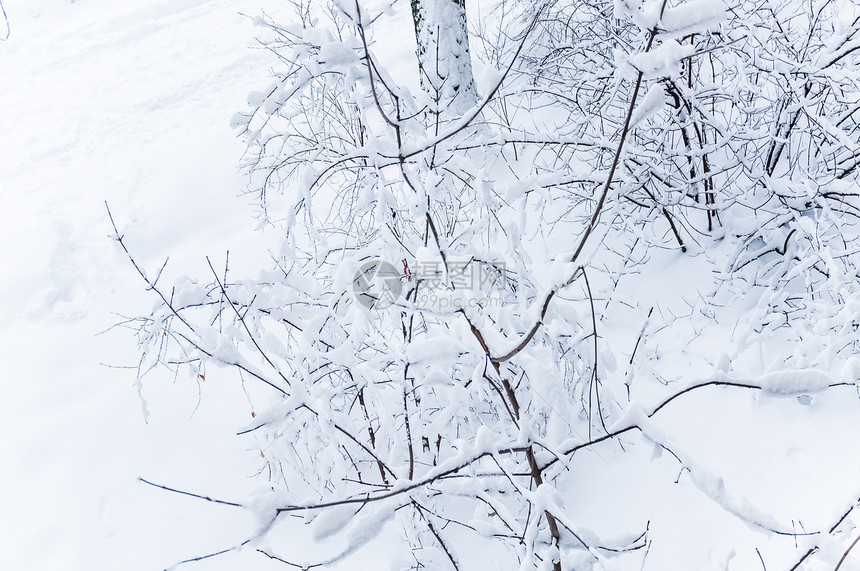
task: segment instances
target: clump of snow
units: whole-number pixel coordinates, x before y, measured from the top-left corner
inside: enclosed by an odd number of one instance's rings
[[[666,96],[663,86],[659,83],[655,83],[649,89],[636,108],[631,119],[630,127],[633,128],[640,124],[643,121],[656,113],[666,104]]]
[[[668,32],[684,35],[718,29],[727,17],[727,10],[722,0],[692,0],[673,7],[666,8],[660,20],[661,28]]]
[[[647,52],[640,53],[632,56],[629,61],[634,67],[642,72],[644,78],[651,79],[667,77],[672,78],[678,77],[681,73],[682,69],[681,61],[695,53],[695,47],[688,44],[681,45],[676,39],[666,39],[663,43]]]
[[[342,505],[321,511],[316,517],[313,524],[313,537],[315,541],[320,541],[328,538],[344,530],[356,514],[356,507],[353,505]]]
[[[243,506],[254,515],[256,523],[256,529],[253,535],[256,536],[262,534],[270,527],[277,517],[278,513],[278,509],[284,505],[284,498],[282,494],[273,490],[271,486],[261,482],[262,483],[255,484],[249,492],[249,496]]]
[[[823,391],[836,382],[831,377],[822,371],[815,369],[804,369],[800,370],[790,370],[773,372],[760,376],[755,382],[761,386],[765,391],[776,394],[791,395],[802,393],[811,393]]]
[[[358,56],[355,50],[355,46],[351,46],[344,42],[331,41],[322,45],[319,54],[319,62],[325,64],[330,67],[344,67],[353,65],[358,60]]]
[[[433,337],[423,338],[420,341],[410,344],[407,349],[407,357],[411,363],[417,363],[425,361],[437,361],[441,358],[449,358],[452,354],[456,355],[460,351],[461,347],[460,343],[456,340],[448,336],[437,335]]]
[[[852,356],[844,364],[840,372],[840,379],[842,382],[853,383],[860,381],[860,357]]]

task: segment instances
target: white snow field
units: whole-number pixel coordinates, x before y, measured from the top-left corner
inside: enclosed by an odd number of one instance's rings
[[[0,527],[0,569],[161,569],[182,559],[234,544],[252,528],[251,517],[152,488],[136,481],[141,476],[182,485],[208,480],[212,494],[244,494],[248,480],[243,443],[226,435],[246,419],[231,418],[217,403],[244,397],[239,386],[219,386],[216,375],[207,383],[221,396],[197,405],[197,388],[155,375],[144,396],[160,394],[146,424],[131,372],[107,367],[135,365],[134,339],[126,332],[96,335],[120,320],[116,313],[147,311],[153,301],[111,239],[105,200],[144,265],[159,265],[168,254],[189,272],[202,271],[204,254],[222,258],[230,247],[237,270],[243,263],[241,240],[253,227],[244,200],[236,198],[244,183],[236,168],[243,146],[230,130],[229,120],[255,82],[266,81],[267,55],[253,49],[253,27],[239,12],[259,13],[263,1],[109,1],[14,0],[4,3],[13,29],[9,40],[0,44],[2,131],[0,138],[0,292],[0,374],[5,394],[0,400]],[[199,568],[236,569],[229,558]]]
[[[251,415],[234,404],[247,399],[242,387],[228,370],[212,370],[203,380],[152,373],[139,394],[133,367],[138,360],[133,334],[122,328],[105,332],[127,315],[146,313],[155,301],[111,237],[105,201],[139,262],[153,273],[169,255],[164,281],[182,274],[205,276],[207,255],[221,265],[228,249],[233,273],[251,275],[267,264],[266,237],[256,231],[237,166],[244,147],[229,126],[230,117],[245,106],[247,92],[266,86],[272,54],[254,48],[254,27],[240,13],[287,18],[291,10],[278,0],[4,0],[12,35],[0,45],[0,423],[0,570],[156,570],[234,546],[248,538],[258,524],[245,511],[167,492],[142,483],[139,478],[226,500],[243,501],[255,485],[252,442],[235,436]],[[588,529],[603,537],[649,529],[650,546],[644,569],[789,570],[813,540],[836,560],[856,536],[849,521],[830,539],[781,536],[761,530],[752,521],[797,529],[826,529],[860,497],[860,400],[853,385],[806,396],[705,389],[667,407],[646,431],[649,438],[671,441],[697,473],[693,479],[667,454],[632,445],[629,454],[601,454],[600,446],[578,456],[566,503]],[[655,279],[635,289],[638,296],[670,301],[689,291],[685,260],[667,254]],[[391,530],[339,569],[390,569],[407,554]],[[247,548],[179,567],[183,569],[290,569]],[[276,527],[270,538],[281,554],[316,553],[300,537],[279,535]],[[491,558],[475,552],[468,571],[501,569]],[[840,569],[860,569],[860,548]],[[820,558],[811,558],[807,569],[825,569]],[[636,338],[630,330],[616,344]],[[709,339],[715,349],[728,341]]]

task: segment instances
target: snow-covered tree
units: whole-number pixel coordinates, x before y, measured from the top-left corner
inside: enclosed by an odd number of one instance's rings
[[[434,101],[435,110],[440,113],[447,111],[448,116],[459,118],[478,103],[470,55],[465,0],[410,0],[417,47],[417,55],[421,84]]]
[[[621,539],[601,539],[564,499],[577,477],[577,452],[616,442],[615,456],[638,444],[669,451],[697,489],[753,528],[796,539],[794,529],[728,492],[720,476],[672,441],[654,422],[668,405],[709,387],[798,395],[856,382],[852,355],[859,342],[853,299],[857,293],[857,196],[859,16],[849,3],[823,1],[814,12],[786,0],[785,11],[743,0],[729,7],[719,1],[498,3],[486,13],[471,51],[462,0],[413,0],[409,6],[417,40],[412,76],[394,77],[382,63],[397,46],[374,32],[390,6],[342,0],[299,3],[295,23],[257,18],[281,64],[270,87],[250,95],[251,108],[233,119],[248,144],[246,164],[261,223],[275,225],[285,236],[272,267],[255,280],[233,278],[213,265],[209,283],[187,280],[168,291],[142,273],[162,304],[139,324],[146,362],[225,365],[254,383],[254,421],[238,431],[264,452],[258,462],[270,488],[249,502],[264,523],[250,541],[259,551],[285,561],[260,539],[297,514],[312,522],[317,539],[344,536],[337,553],[289,562],[304,569],[345,558],[392,520],[416,558],[405,567],[479,569],[490,552],[499,569],[580,569],[642,564],[649,530],[619,525]],[[668,250],[706,257],[723,273],[685,322],[638,302],[632,276],[649,270],[648,259]],[[705,351],[680,375],[666,373],[666,345],[687,348],[711,331],[735,336],[739,326],[722,309],[752,291],[760,296],[725,358]],[[751,339],[765,330],[772,335],[754,347],[775,348],[774,358],[750,366]],[[475,81],[472,56],[487,70]],[[632,346],[619,362],[613,344]],[[827,313],[827,326],[811,322],[818,311]]]

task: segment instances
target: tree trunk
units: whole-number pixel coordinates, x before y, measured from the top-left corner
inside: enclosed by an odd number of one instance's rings
[[[477,98],[469,51],[465,4],[465,0],[411,0],[412,12],[416,38],[421,84],[426,93],[436,102],[436,112],[454,118],[461,116],[469,109],[476,105]]]

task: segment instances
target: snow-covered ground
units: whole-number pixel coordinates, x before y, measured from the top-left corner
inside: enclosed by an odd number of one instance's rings
[[[143,396],[162,394],[145,424],[132,371],[109,368],[136,363],[133,339],[126,330],[98,334],[121,320],[116,314],[148,310],[152,301],[110,239],[105,200],[143,264],[157,265],[169,254],[185,272],[201,271],[206,253],[217,259],[231,249],[231,266],[253,268],[266,255],[243,247],[243,237],[253,228],[236,165],[244,147],[228,127],[231,114],[242,106],[250,86],[265,80],[268,59],[262,50],[252,50],[253,26],[239,12],[259,14],[263,1],[209,1],[13,0],[4,2],[13,31],[9,40],[0,44],[2,131],[0,138],[0,377],[2,381],[0,459],[0,569],[155,569],[236,541],[250,530],[250,518],[230,513],[230,526],[223,525],[223,510],[139,484],[138,475],[173,482],[212,482],[211,493],[244,492],[248,474],[240,459],[250,454],[225,434],[244,419],[230,418],[232,407],[219,408],[217,403],[244,398],[240,387],[219,385],[215,374],[206,388],[223,394],[198,405],[195,385],[154,377]]]
[[[36,570],[161,569],[185,558],[217,551],[245,539],[255,524],[247,513],[162,491],[138,482],[139,477],[226,499],[244,498],[252,484],[251,457],[258,453],[233,434],[250,418],[234,404],[247,398],[233,378],[214,371],[205,379],[207,398],[200,400],[195,380],[152,375],[142,391],[148,403],[148,422],[130,369],[138,357],[129,331],[121,329],[101,333],[127,316],[147,311],[153,300],[111,239],[105,201],[139,261],[152,270],[172,256],[164,280],[182,273],[205,275],[205,255],[222,262],[229,248],[232,272],[252,274],[266,262],[265,238],[255,233],[237,167],[243,148],[228,124],[251,90],[265,85],[271,55],[251,48],[255,30],[244,14],[288,15],[282,3],[259,0],[77,0],[5,0],[12,33],[0,46],[0,359],[0,569]],[[724,476],[727,489],[783,523],[821,530],[860,494],[860,401],[853,386],[815,395],[811,405],[790,397],[757,396],[743,390],[700,392],[655,419],[677,447]],[[639,446],[619,461],[614,451],[603,458],[599,447],[577,459],[578,485],[569,490],[569,502],[594,531],[612,533],[626,520],[631,533],[648,525],[654,545],[646,560],[648,569],[761,569],[757,547],[770,570],[788,568],[801,552],[793,540],[752,529],[700,492],[666,455],[656,461]],[[196,564],[198,569],[285,568],[252,553],[235,553]],[[365,569],[386,568],[394,547],[365,556]],[[848,532],[835,540],[832,552],[841,553],[851,541]],[[666,298],[674,294],[655,282]]]

